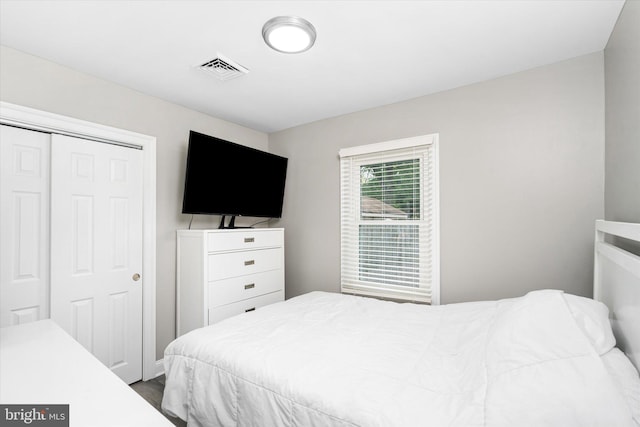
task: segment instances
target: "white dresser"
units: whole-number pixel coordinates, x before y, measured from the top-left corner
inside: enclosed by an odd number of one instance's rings
[[[209,325],[231,316],[254,310],[262,306],[284,300],[284,228],[258,228],[254,229],[211,230],[178,230],[177,235],[177,286],[176,331],[177,336],[199,327]]]

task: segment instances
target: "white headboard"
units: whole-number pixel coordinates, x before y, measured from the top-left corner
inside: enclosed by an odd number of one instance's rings
[[[640,243],[640,224],[616,222],[596,220],[595,245],[594,281],[594,299],[605,303],[610,311],[610,319],[618,347],[626,354],[636,367],[640,371],[640,257],[605,241],[607,235],[622,237]]]

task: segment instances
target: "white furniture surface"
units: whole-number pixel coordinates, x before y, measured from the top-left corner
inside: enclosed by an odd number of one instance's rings
[[[640,224],[606,221],[598,220],[596,225],[594,274],[594,299],[604,302],[609,308],[611,322],[617,345],[634,364],[636,368],[640,371],[640,256],[634,254],[606,240],[614,236],[621,237],[640,244]]]
[[[111,427],[115,426],[160,427],[173,425],[167,419],[85,349],[52,320],[47,319],[0,329],[0,403],[5,404],[69,404],[69,416],[70,426]]]
[[[215,323],[229,317],[256,309],[272,303],[284,300],[284,228],[257,228],[252,229],[196,230],[178,230],[177,235],[177,289],[176,334],[180,336],[194,329]]]

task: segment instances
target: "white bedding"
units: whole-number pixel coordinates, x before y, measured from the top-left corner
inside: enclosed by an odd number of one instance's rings
[[[600,303],[584,299],[594,309],[584,314],[578,303],[559,291],[536,291],[519,298],[498,301],[434,306],[401,304],[316,291],[188,333],[169,344],[164,355],[166,383],[162,409],[189,422],[189,426],[488,426],[635,426],[632,409],[620,386],[606,368],[601,356],[614,345],[609,332],[593,329],[599,322]],[[639,378],[636,371],[627,386],[638,390]]]

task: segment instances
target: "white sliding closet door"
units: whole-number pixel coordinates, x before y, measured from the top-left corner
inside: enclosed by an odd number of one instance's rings
[[[142,150],[59,135],[52,135],[51,172],[51,317],[108,367],[129,384],[142,377],[142,230]]]
[[[49,156],[50,138],[49,134],[2,125],[0,129],[0,327],[14,325],[49,318]]]

